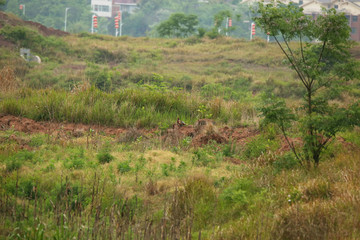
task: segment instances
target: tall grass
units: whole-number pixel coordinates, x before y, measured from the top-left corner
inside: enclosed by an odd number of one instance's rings
[[[221,119],[232,123],[241,121],[243,107],[237,103],[229,103],[225,104],[224,100],[217,99],[205,102],[197,97],[183,92],[177,92],[169,91],[165,92],[153,90],[139,89],[126,89],[113,93],[106,93],[94,88],[72,93],[64,91],[23,89],[15,94],[7,95],[0,104],[0,111],[3,113],[27,117],[39,121],[54,121],[61,122],[65,121],[73,123],[95,124],[120,127],[147,127],[166,126],[170,127],[175,122],[178,117],[189,124],[194,122],[199,118],[207,116],[216,119]]]

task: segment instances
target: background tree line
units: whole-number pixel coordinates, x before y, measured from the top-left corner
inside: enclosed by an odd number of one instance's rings
[[[157,29],[160,23],[169,19],[172,14],[176,13],[180,13],[197,16],[198,22],[197,27],[210,31],[215,27],[214,17],[221,12],[227,12],[234,16],[233,22],[234,28],[232,29],[231,36],[248,38],[249,34],[249,23],[244,23],[244,20],[250,20],[251,15],[247,5],[241,5],[239,0],[228,1],[224,0],[211,0],[206,3],[195,0],[186,0],[182,1],[170,0],[141,0],[136,11],[132,14],[123,12],[123,34],[131,36],[142,36],[159,37]],[[0,4],[4,3],[3,10],[14,13],[24,19],[41,23],[45,26],[63,30],[64,28],[65,9],[69,7],[67,30],[72,33],[76,33],[90,31],[91,25],[91,0],[82,0],[76,1],[66,0],[62,1],[50,0],[45,1],[43,0],[0,0]],[[98,18],[99,26],[98,33],[114,35],[115,31],[114,26],[114,19],[110,18]],[[19,4],[25,4],[26,8],[25,16],[19,8]],[[216,26],[220,29],[225,28],[225,21],[221,21],[222,26]],[[241,15],[243,18],[234,18]]]

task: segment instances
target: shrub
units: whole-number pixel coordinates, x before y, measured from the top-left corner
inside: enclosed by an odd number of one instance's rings
[[[279,146],[278,142],[275,140],[271,140],[267,138],[263,135],[258,135],[260,136],[255,137],[248,143],[247,143],[244,151],[243,154],[246,158],[250,159],[259,157],[262,154],[266,153],[266,151],[271,150],[276,150]]]
[[[20,151],[14,155],[10,157],[9,158],[6,162],[6,170],[10,172],[20,169],[24,162],[27,161],[32,160],[35,154],[26,150],[22,150],[24,151]]]
[[[130,166],[130,161],[123,161],[125,162],[120,162],[117,167],[119,173],[122,174],[126,173],[131,171],[133,169]]]
[[[192,36],[190,37],[185,40],[185,44],[192,45],[194,45],[202,42],[202,41],[199,37],[195,36]]]
[[[6,169],[8,172],[12,172],[12,171],[20,169],[22,165],[22,161],[19,159],[13,157],[9,159],[6,163]]]
[[[218,31],[217,28],[213,28],[213,29],[205,33],[207,34],[205,34],[208,38],[212,39],[215,39],[219,37],[221,37],[221,36]]]
[[[105,142],[105,143],[102,147],[97,155],[97,160],[98,158],[99,163],[104,164],[104,163],[108,163],[114,159],[115,157],[110,154],[111,148],[110,142]]]
[[[29,145],[29,146],[34,147],[39,147],[44,144],[44,140],[43,136],[38,136],[34,137],[30,140]]]
[[[330,182],[326,180],[322,179],[321,180],[317,180],[309,181],[304,188],[302,192],[303,192],[303,198],[307,201],[312,201],[316,199],[330,199],[333,194],[333,190],[332,190]]]
[[[82,169],[85,165],[85,160],[84,149],[82,148],[75,148],[77,149],[72,149],[70,153],[70,157],[66,158],[63,164],[65,168],[70,169]]]
[[[126,55],[122,52],[119,51],[115,52],[110,52],[109,50],[101,48],[97,48],[92,51],[93,53],[93,54],[90,59],[90,60],[96,62],[94,63],[102,64],[111,62],[114,63],[120,63],[126,60]]]
[[[99,162],[99,163],[104,164],[104,163],[108,163],[114,159],[114,155],[113,157],[110,153],[106,152],[101,152],[97,154],[97,158]]]
[[[291,152],[288,152],[278,158],[277,160],[273,162],[273,165],[275,173],[281,172],[283,170],[288,170],[293,168],[300,164]]]
[[[4,38],[16,44],[20,47],[29,48],[33,51],[39,53],[43,54],[47,56],[55,56],[54,51],[69,52],[68,47],[62,39],[54,37],[45,37],[40,34],[36,31],[32,29],[22,26],[13,26],[5,25],[0,31],[0,35],[4,36]]]
[[[204,37],[206,33],[206,29],[201,27],[199,28],[198,29],[198,36],[199,38],[203,38]]]
[[[197,166],[205,166],[205,167],[209,165],[209,164],[213,162],[213,160],[207,153],[204,149],[198,148],[200,149],[195,150],[192,159],[192,163]]]

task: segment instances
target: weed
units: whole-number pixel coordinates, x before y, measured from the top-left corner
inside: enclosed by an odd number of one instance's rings
[[[192,161],[193,165],[198,166],[205,166],[205,167],[209,165],[214,162],[212,158],[208,155],[206,151],[200,148],[193,152],[194,156],[193,154]]]
[[[266,151],[270,150],[274,151],[275,150],[279,147],[279,143],[275,140],[271,140],[262,135],[259,135],[251,140],[249,143],[247,143],[244,151],[243,154],[246,158],[250,159],[259,157],[262,154],[266,153]]]
[[[101,164],[108,163],[113,160],[116,158],[110,154],[110,149],[111,147],[110,142],[106,142],[102,147],[96,157]]]
[[[123,174],[131,171],[133,169],[130,166],[130,161],[122,161],[124,162],[120,162],[117,166],[118,172],[121,174]]]
[[[278,173],[284,170],[287,170],[292,169],[299,165],[299,163],[294,157],[292,152],[288,152],[283,155],[279,157],[278,158],[277,160],[273,162],[273,165],[275,173]]]
[[[78,148],[72,149],[72,150],[69,157],[65,159],[64,163],[63,161],[63,166],[68,169],[82,169],[85,165],[85,160],[84,149],[80,147]]]
[[[114,155],[113,157],[110,153],[106,152],[101,152],[96,155],[98,156],[96,156],[99,162],[99,163],[104,164],[104,163],[108,163],[114,159]]]
[[[31,138],[31,139],[29,143],[29,146],[34,147],[39,147],[45,143],[43,136],[38,136]]]

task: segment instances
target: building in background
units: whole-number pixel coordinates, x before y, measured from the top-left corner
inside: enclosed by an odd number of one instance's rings
[[[91,0],[91,4],[92,12],[98,16],[101,17],[112,17],[112,1],[114,0]]]
[[[323,8],[327,9],[334,8],[339,12],[344,13],[346,17],[351,28],[351,39],[356,41],[360,41],[360,1],[336,0],[310,0],[305,2],[300,5],[304,10],[304,14],[311,15],[314,19],[321,14]]]
[[[98,16],[101,17],[106,17],[110,18],[115,16],[117,15],[119,11],[124,12],[133,13],[133,11],[137,8],[138,0],[91,0],[91,4],[92,12]]]
[[[137,9],[137,1],[135,0],[113,0],[113,15],[116,15],[119,11],[123,12],[127,12],[131,14],[132,13]]]
[[[280,2],[287,4],[291,2],[297,4],[304,9],[303,12],[307,15],[309,15],[316,19],[318,15],[322,14],[322,8],[329,9],[334,8],[340,13],[344,13],[348,20],[349,25],[351,28],[351,39],[355,41],[360,41],[360,0],[284,0]],[[251,5],[255,4],[258,2],[262,1],[266,4],[271,2],[271,0],[243,0],[241,3]]]

